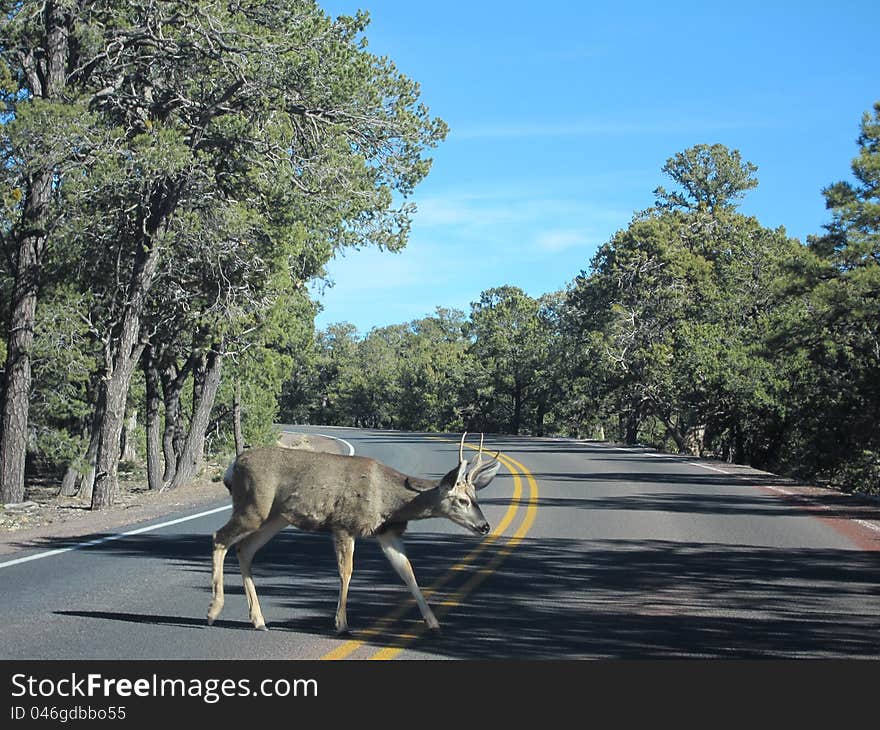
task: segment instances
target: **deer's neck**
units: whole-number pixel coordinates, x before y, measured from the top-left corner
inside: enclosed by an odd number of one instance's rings
[[[437,501],[437,487],[434,481],[412,477],[407,477],[400,490],[395,490],[394,496],[386,506],[387,510],[386,522],[401,523],[435,516],[435,509]]]

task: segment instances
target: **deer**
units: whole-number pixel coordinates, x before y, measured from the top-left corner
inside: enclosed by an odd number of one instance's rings
[[[356,538],[375,537],[388,561],[412,594],[429,630],[439,631],[439,623],[420,590],[401,538],[411,520],[444,517],[480,536],[486,536],[491,529],[478,504],[475,493],[489,485],[500,469],[499,452],[484,462],[482,435],[478,452],[470,464],[463,455],[466,431],[459,442],[458,464],[437,481],[404,474],[372,458],[274,447],[247,449],[229,464],[223,480],[231,495],[233,510],[230,520],[213,534],[212,597],[207,616],[208,626],[215,621],[224,606],[224,562],[228,549],[236,547],[251,622],[256,630],[267,631],[251,572],[254,555],[288,524],[309,532],[331,532],[335,549],[340,583],[335,619],[336,634],[348,635],[347,600]]]

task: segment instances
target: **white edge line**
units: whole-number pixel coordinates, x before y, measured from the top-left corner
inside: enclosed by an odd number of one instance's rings
[[[654,452],[645,452],[632,448],[611,446],[610,449],[651,457],[668,457],[678,462],[718,472],[730,476],[741,478],[740,475],[729,472],[707,465],[677,458],[676,455]],[[852,521],[864,527],[876,532],[880,532],[880,525],[873,522],[853,517]],[[786,496],[792,496],[799,497],[798,493],[780,487],[769,485],[761,485],[768,489]],[[816,502],[816,506],[825,510],[830,510],[833,508]]]
[[[335,440],[342,443],[347,447],[349,451],[348,456],[353,456],[355,453],[355,449],[351,443],[344,439],[340,438],[330,435],[318,433],[314,433],[313,435]]]
[[[732,476],[734,474],[715,467],[707,465],[694,462],[682,462],[685,463],[691,463],[691,465],[701,468],[714,471],[723,474]]]
[[[855,522],[859,524],[876,532],[880,532],[880,525],[861,519],[855,519]]]
[[[182,523],[227,510],[231,509],[232,504],[205,511],[199,513],[128,531],[114,534],[79,543],[66,547],[43,552],[3,562],[0,562],[0,569],[84,548],[93,546],[127,537],[145,533]]]
[[[662,452],[654,452],[642,451],[635,447],[625,447],[611,446],[606,448],[608,448],[633,454],[656,458],[667,458],[677,462],[713,471],[730,476],[734,476],[734,474],[712,466],[680,458],[676,455]]]
[[[870,521],[858,518],[851,518],[853,522],[873,531],[880,532],[880,525]],[[778,487],[769,485],[765,485],[767,489],[769,489],[786,496],[801,497],[798,493]],[[834,509],[830,506],[817,502],[812,503],[818,508],[823,510],[830,511]]]

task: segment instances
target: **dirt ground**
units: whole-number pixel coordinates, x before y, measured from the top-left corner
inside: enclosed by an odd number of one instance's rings
[[[130,524],[159,518],[172,513],[196,508],[209,503],[228,498],[228,493],[221,479],[228,462],[209,461],[201,476],[185,487],[159,492],[148,490],[144,475],[137,470],[120,474],[120,489],[116,505],[105,510],[94,511],[79,497],[58,497],[59,483],[38,482],[28,485],[24,503],[20,507],[9,509],[0,506],[0,556],[25,548],[53,546],[59,540],[109,532]],[[284,447],[340,453],[338,442],[322,437],[284,433],[278,443]]]

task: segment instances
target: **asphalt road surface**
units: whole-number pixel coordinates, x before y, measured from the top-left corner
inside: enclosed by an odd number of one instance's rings
[[[226,608],[212,628],[204,620],[210,597],[210,534],[229,518],[225,501],[123,530],[146,528],[139,533],[24,562],[10,562],[39,553],[34,550],[0,557],[0,658],[83,658],[394,659],[753,657],[880,657],[880,523],[848,511],[845,502],[831,509],[790,497],[771,477],[742,468],[574,440],[491,437],[486,446],[502,451],[504,469],[478,498],[495,531],[481,539],[444,520],[411,523],[405,542],[419,581],[443,626],[440,636],[425,634],[417,609],[373,539],[358,540],[348,610],[352,636],[338,639],[332,631],[338,583],[331,538],[286,528],[256,556],[254,576],[270,632],[252,630],[233,550],[226,561]],[[456,465],[457,443],[436,435],[317,427],[288,428],[341,438],[359,454],[375,457],[410,474],[438,477]]]

